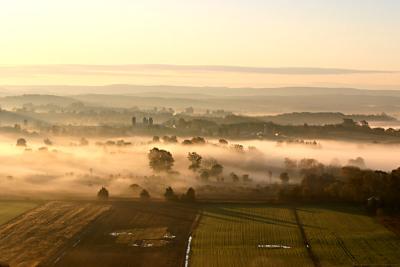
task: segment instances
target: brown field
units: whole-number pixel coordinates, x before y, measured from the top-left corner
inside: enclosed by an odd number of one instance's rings
[[[69,202],[50,202],[34,209],[8,222],[0,227],[0,262],[6,262],[12,266],[38,266],[42,261],[55,253],[65,245],[67,241],[81,231],[84,227],[110,208],[108,205],[87,203]]]
[[[378,217],[378,221],[384,225],[390,230],[394,232],[399,236],[400,236],[400,215],[395,215],[391,216],[382,216]]]
[[[59,253],[48,265],[59,266],[158,266],[183,266],[187,240],[198,209],[194,206],[175,203],[127,201],[112,201],[112,208],[108,214],[99,218],[64,251]]]

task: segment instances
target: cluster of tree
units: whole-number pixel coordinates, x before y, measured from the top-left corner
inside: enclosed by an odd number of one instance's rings
[[[165,143],[177,143],[178,141],[177,136],[172,136],[174,135],[170,136],[166,135],[161,137],[159,136],[153,136],[152,141],[155,143],[161,142],[159,141],[162,140],[164,144]]]
[[[189,188],[185,194],[177,195],[172,188],[173,187],[167,187],[165,191],[164,196],[167,201],[175,201],[190,202],[194,202],[196,201],[196,197],[195,190],[191,187]]]
[[[191,144],[201,145],[206,143],[206,140],[202,137],[194,137],[191,139],[186,139],[181,143],[184,145],[193,145]]]
[[[118,140],[115,141],[113,140],[108,140],[105,142],[96,142],[95,144],[99,146],[119,146],[119,147],[132,145],[132,143],[131,142],[127,142],[122,139]]]
[[[325,166],[315,160],[310,159],[308,160],[303,160],[303,164],[299,169],[302,179],[300,184],[289,188],[284,188],[281,193],[285,196],[297,199],[320,200],[337,200],[364,203],[370,198],[379,199],[384,207],[391,209],[400,210],[400,168],[390,172],[386,172],[375,170],[362,169],[358,167],[354,166],[337,167],[331,166]]]
[[[218,181],[224,181],[223,175],[222,177],[224,167],[216,161],[214,160],[210,160],[205,163],[199,171],[199,176],[202,181],[208,181],[211,177],[216,179]]]
[[[258,119],[249,117],[245,120],[229,123],[224,121],[214,120],[208,117],[200,118],[191,117],[186,120],[180,118],[178,122],[174,119],[164,123],[164,126],[185,135],[196,135],[200,133],[205,136],[216,136],[236,138],[263,138],[280,140],[284,139],[303,138],[324,138],[329,137],[337,139],[358,139],[362,138],[368,140],[374,141],[399,140],[400,136],[400,131],[392,128],[385,129],[383,128],[371,128],[366,120],[357,121],[347,118],[344,119],[342,123],[326,125],[310,125],[306,124],[296,125],[283,125],[272,122],[265,122]]]
[[[238,182],[243,181],[241,182],[248,183],[252,181],[252,180],[249,175],[250,174],[245,174],[241,175],[241,177],[235,173],[233,172],[231,172],[230,175],[229,175],[233,183],[234,182]]]
[[[142,121],[143,125],[150,126],[154,125],[153,124],[153,119],[152,117],[146,118],[148,117],[143,117],[143,120]],[[133,120],[132,118],[132,122],[133,124]]]
[[[163,142],[166,143],[177,143],[178,141],[176,136],[163,136],[162,139]]]
[[[195,152],[189,152],[187,157],[190,163],[188,168],[198,175],[201,180],[205,182],[209,181],[210,178],[214,178],[220,182],[224,182],[225,180],[223,176],[223,171],[224,167],[219,163],[213,159],[206,160],[203,165],[203,160],[202,156]],[[246,183],[252,181],[248,174],[244,174],[240,176],[233,172],[229,174],[229,176],[232,182],[239,182],[241,181]]]

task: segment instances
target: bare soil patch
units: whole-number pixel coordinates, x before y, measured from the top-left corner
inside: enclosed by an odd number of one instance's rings
[[[87,228],[76,245],[69,248],[64,254],[60,254],[59,261],[49,266],[63,266],[67,267],[92,266],[100,267],[111,266],[138,267],[142,266],[171,267],[184,266],[185,252],[192,224],[197,214],[197,206],[178,203],[165,202],[115,201],[108,201],[112,206],[110,212],[102,216]]]

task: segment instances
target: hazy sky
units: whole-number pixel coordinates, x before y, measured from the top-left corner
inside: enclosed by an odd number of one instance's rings
[[[0,65],[77,64],[154,64],[248,66],[259,67],[297,67],[336,68],[374,70],[400,70],[400,0],[282,0],[277,1],[259,0],[77,0],[0,0]],[[6,79],[2,76],[0,83],[16,83],[10,76]],[[381,81],[376,78],[367,78],[378,84],[386,83],[387,77]],[[398,77],[390,83],[400,84]]]

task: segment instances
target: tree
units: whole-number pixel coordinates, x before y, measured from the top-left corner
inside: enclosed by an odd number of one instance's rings
[[[89,145],[89,141],[85,138],[83,136],[80,140],[80,146],[85,146]]]
[[[268,170],[267,173],[268,173],[269,183],[272,184],[272,178],[273,174],[271,170]]]
[[[359,123],[361,127],[369,128],[369,123],[365,120],[361,120]]]
[[[190,164],[189,169],[195,172],[200,168],[202,157],[198,154],[195,152],[189,152],[188,155],[188,159],[191,163],[191,166]]]
[[[98,199],[103,200],[107,200],[109,196],[109,194],[108,190],[104,187],[102,187],[99,191],[97,195]]]
[[[210,170],[210,175],[216,177],[220,176],[222,174],[223,170],[223,166],[221,164],[217,163],[213,165]]]
[[[53,145],[52,141],[48,138],[44,139],[45,146],[46,145],[50,146]]]
[[[135,126],[136,124],[136,118],[134,115],[131,120],[132,126]]]
[[[144,125],[148,125],[148,119],[145,117],[144,116],[142,122]]]
[[[24,138],[20,138],[17,140],[17,144],[15,145],[20,146],[26,147],[27,143],[27,142]]]
[[[159,149],[155,147],[155,148],[151,149],[148,155],[149,160],[149,164],[152,169],[157,172],[168,171],[170,171],[174,163],[174,159],[171,153],[165,150]]]
[[[205,144],[206,142],[204,138],[203,137],[199,137],[199,136],[197,137],[193,137],[191,140],[193,144]]]
[[[251,182],[251,180],[249,174],[243,174],[242,177],[243,182]]]
[[[228,143],[228,141],[224,139],[219,139],[219,144],[223,145],[227,145]]]
[[[148,125],[152,126],[153,124],[153,118],[151,117],[149,117],[148,121]]]
[[[235,152],[242,153],[244,152],[244,148],[243,145],[238,144],[234,144],[233,146],[232,144],[232,148]]]
[[[156,143],[160,142],[160,137],[158,136],[153,136],[153,142],[157,142]]]
[[[200,174],[200,177],[202,181],[208,181],[210,176],[210,174],[208,170],[202,170]]]
[[[185,196],[185,200],[189,202],[195,202],[196,200],[195,191],[191,186],[187,191]]]
[[[353,127],[357,125],[356,123],[353,119],[349,118],[344,118],[342,124],[343,126],[348,127]]]
[[[172,201],[177,200],[177,197],[173,189],[171,188],[173,187],[167,187],[165,192],[164,195],[165,199],[168,201]]]
[[[285,158],[284,161],[285,170],[288,172],[293,173],[297,168],[297,161],[295,160],[293,160],[289,158]]]
[[[182,145],[191,145],[194,143],[190,140],[186,139],[182,142]]]
[[[280,179],[282,183],[282,184],[286,184],[285,185],[289,182],[289,176],[287,172],[284,172],[280,174]]]
[[[164,143],[177,143],[178,141],[176,136],[163,136],[162,139]]]
[[[150,195],[149,192],[145,189],[143,189],[140,194],[140,199],[143,200],[148,200],[150,199]]]
[[[239,176],[233,172],[229,174],[231,175],[230,176],[233,182],[239,182]]]
[[[359,167],[360,168],[364,168],[366,167],[364,159],[362,157],[358,157],[355,159],[351,159],[348,161],[348,165],[351,166]]]
[[[192,107],[189,107],[185,108],[185,113],[189,114],[193,114],[194,112],[194,108]]]

